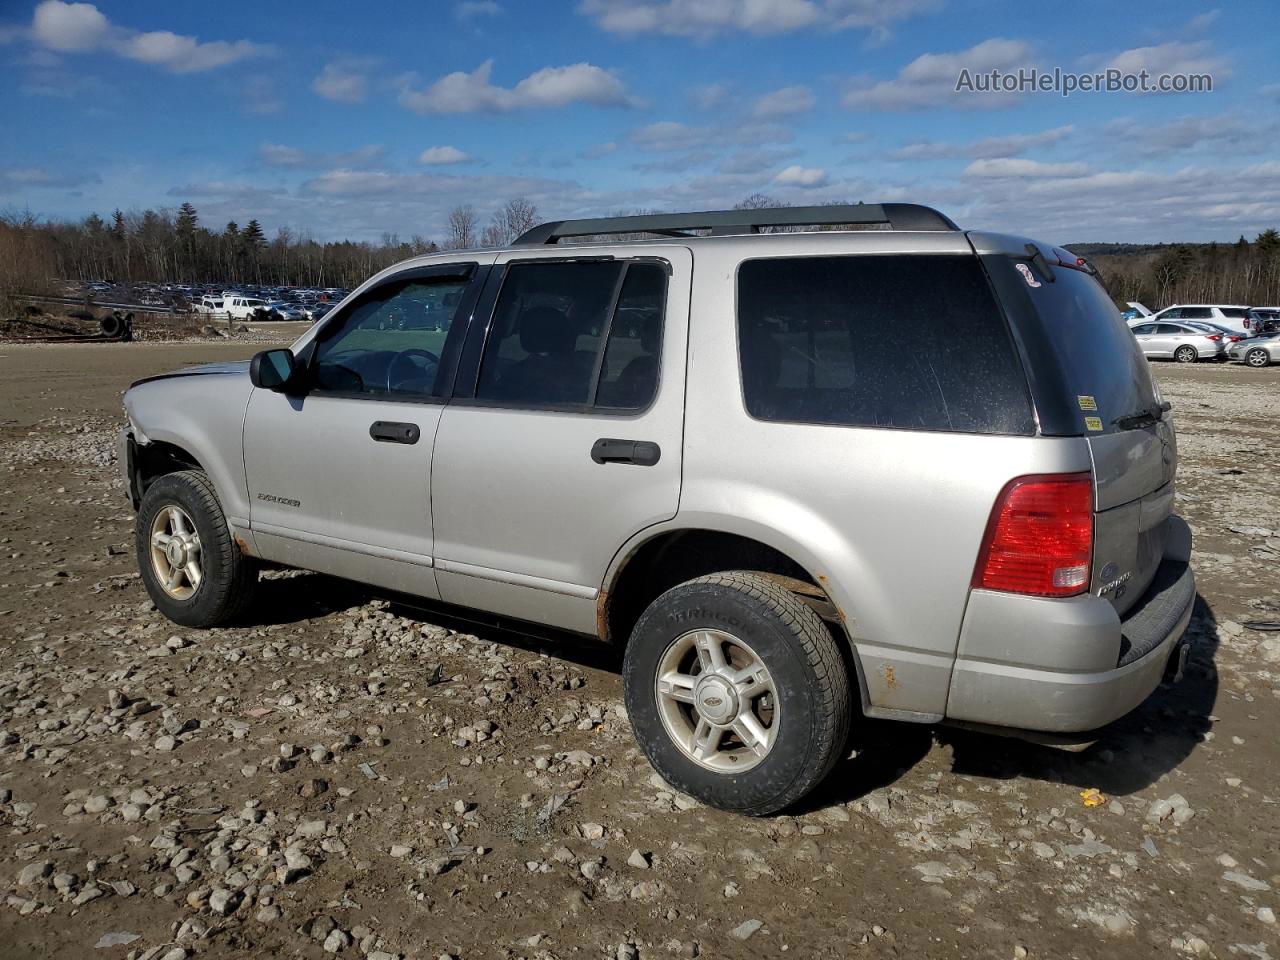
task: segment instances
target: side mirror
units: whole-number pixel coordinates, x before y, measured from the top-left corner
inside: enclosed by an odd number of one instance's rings
[[[275,349],[261,352],[253,357],[250,366],[250,376],[253,386],[278,392],[285,392],[291,387],[296,386],[300,376],[301,369],[291,349]]]

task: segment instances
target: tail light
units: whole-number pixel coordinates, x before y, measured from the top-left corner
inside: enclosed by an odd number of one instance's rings
[[[1222,340],[1222,336],[1214,334],[1215,335],[1209,335],[1206,337],[1212,341],[1218,341]]]
[[[1088,588],[1092,558],[1093,518],[1093,486],[1090,472],[1074,474],[1036,475],[1015,478],[1003,488],[993,507],[974,572],[973,587],[1037,596],[1064,597],[1082,593]]]

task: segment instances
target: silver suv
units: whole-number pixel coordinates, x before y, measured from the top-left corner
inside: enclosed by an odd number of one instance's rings
[[[440,253],[409,260],[374,276],[290,348],[140,381],[127,392],[121,459],[136,510],[140,572],[157,607],[181,625],[207,627],[232,621],[247,605],[263,562],[353,578],[405,597],[585,634],[625,648],[623,679],[630,720],[651,762],[673,785],[713,806],[757,815],[780,810],[810,792],[841,758],[854,714],[930,724],[944,721],[1051,739],[1093,730],[1130,711],[1181,665],[1195,594],[1188,525],[1174,515],[1175,435],[1141,352],[1088,264],[1065,250],[1010,236],[964,231],[926,206],[889,204],[645,216],[542,224],[503,250]]]

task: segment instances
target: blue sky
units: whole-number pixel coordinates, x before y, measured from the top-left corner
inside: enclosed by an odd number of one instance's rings
[[[257,217],[271,235],[282,225],[319,239],[441,236],[449,208],[470,202],[483,220],[511,196],[529,197],[547,219],[645,209],[710,209],[760,191],[788,203],[907,200],[934,204],[964,226],[1030,233],[1051,241],[1231,240],[1280,223],[1280,9],[1273,0],[1243,0],[1215,9],[1190,2],[1014,4],[989,0],[492,0],[343,3],[16,2],[0,0],[0,89],[8,134],[0,142],[0,210],[56,218],[194,204],[209,227]],[[958,73],[1055,67],[1080,73],[1106,69],[1209,73],[1212,93],[955,93]]]

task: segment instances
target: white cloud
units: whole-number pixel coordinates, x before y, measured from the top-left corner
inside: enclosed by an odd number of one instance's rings
[[[606,31],[625,35],[654,34],[707,38],[723,32],[740,31],[761,35],[785,33],[812,27],[831,29],[867,28],[875,31],[880,40],[890,23],[936,9],[941,5],[941,0],[899,0],[891,4],[878,0],[582,0],[578,9]]]
[[[1205,146],[1221,149],[1229,146],[1233,151],[1262,152],[1272,148],[1278,125],[1275,120],[1225,113],[1208,115],[1184,115],[1164,123],[1144,124],[1130,117],[1118,118],[1108,123],[1105,129],[1109,136],[1123,138],[1125,149],[1180,151]]]
[[[677,151],[702,146],[711,138],[712,133],[709,128],[693,126],[673,121],[659,121],[633,130],[629,135],[629,139],[638,146],[645,149],[657,151]]]
[[[312,89],[320,96],[333,101],[345,103],[359,103],[367,98],[369,82],[367,71],[371,64],[368,60],[345,59],[327,63],[312,82]]]
[[[340,167],[366,167],[381,160],[385,154],[385,148],[379,144],[370,144],[348,151],[329,153],[312,153],[299,148],[281,144],[265,143],[259,149],[259,157],[268,165],[305,168]]]
[[[1015,157],[1029,149],[1054,145],[1071,136],[1075,129],[1072,124],[1034,133],[1013,134],[984,138],[969,145],[966,149],[970,155],[979,158]]]
[[[463,151],[451,145],[442,145],[427,148],[418,156],[418,163],[426,165],[448,165],[468,162],[472,158]]]
[[[950,105],[977,108],[1005,107],[1018,98],[1016,94],[956,92],[956,84],[962,70],[968,70],[971,74],[988,73],[993,70],[1012,71],[1032,65],[1033,50],[1026,42],[1011,39],[993,38],[959,52],[923,54],[904,67],[894,79],[870,83],[864,80],[847,91],[843,103],[851,109],[897,111]]]
[[[1226,61],[1213,54],[1207,41],[1193,42],[1172,42],[1158,45],[1128,49],[1112,57],[1102,65],[1101,70],[1113,69],[1134,74],[1146,71],[1154,78],[1162,74],[1210,74],[1216,82],[1230,75],[1231,69]]]
[[[768,144],[788,143],[794,135],[786,126],[763,121],[745,122],[730,122],[706,126],[686,124],[674,121],[659,121],[631,130],[627,139],[641,149],[658,152],[674,152],[733,146],[759,147]]]
[[[501,6],[493,0],[463,0],[454,6],[453,12],[456,19],[464,21],[478,18],[498,15],[501,11]]]
[[[722,83],[712,83],[694,87],[689,93],[689,101],[695,109],[706,111],[714,109],[722,105],[728,97],[729,89],[727,85]]]
[[[899,160],[922,160],[935,159],[955,156],[963,151],[959,144],[938,142],[925,140],[912,142],[889,151],[887,155],[890,159]]]
[[[827,182],[828,177],[826,171],[820,168],[806,168],[799,165],[791,165],[784,169],[774,177],[774,182],[780,185],[810,188],[821,186]]]
[[[504,88],[490,82],[493,60],[487,60],[471,72],[458,71],[439,78],[424,89],[414,89],[412,77],[403,78],[400,99],[402,105],[418,114],[448,114],[562,107],[571,103],[584,103],[600,106],[633,106],[637,103],[627,92],[621,81],[612,73],[589,63],[543,68],[519,81],[513,88]]]
[[[36,6],[33,17],[32,29],[36,40],[49,49],[67,52],[81,52],[96,49],[107,41],[113,30],[109,21],[94,5],[86,3],[64,3],[57,0],[49,0]]]
[[[272,165],[295,166],[304,164],[307,158],[305,152],[301,149],[280,144],[262,144],[258,152],[264,161]]]
[[[1087,176],[1091,171],[1088,165],[1080,162],[1046,163],[1024,158],[1002,157],[998,158],[975,160],[964,169],[963,175],[967,177],[1000,178],[1071,178]]]
[[[809,111],[815,106],[816,98],[808,87],[801,85],[791,85],[764,95],[757,99],[752,108],[752,115],[758,118],[767,119],[795,115]]]
[[[174,73],[189,73],[205,71],[272,52],[270,46],[246,40],[200,42],[197,38],[165,30],[145,32],[112,24],[93,4],[43,0],[35,9],[32,22],[32,36],[42,47],[63,52],[87,52],[107,50],[126,58],[160,67]]]
[[[283,111],[285,104],[273,79],[263,75],[256,75],[247,80],[241,90],[242,108],[248,113],[256,115],[269,115]]]

